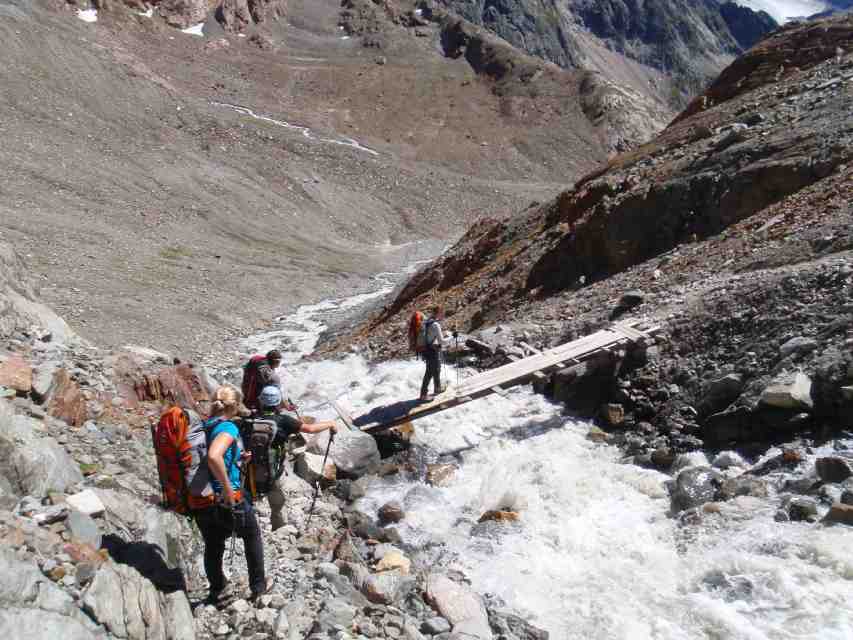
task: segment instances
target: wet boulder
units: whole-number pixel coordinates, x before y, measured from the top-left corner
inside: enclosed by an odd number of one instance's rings
[[[817,501],[812,498],[805,496],[797,496],[790,499],[786,505],[786,511],[791,521],[815,521],[817,518]]]
[[[452,464],[439,463],[437,464],[431,464],[427,466],[426,483],[429,485],[439,487],[445,486],[451,483],[456,471],[456,466]]]
[[[722,451],[714,457],[713,463],[712,463],[715,468],[724,470],[732,468],[744,468],[748,466],[745,460],[737,453],[733,451]]]
[[[832,506],[824,518],[824,522],[829,523],[833,523],[844,524],[849,526],[853,526],[853,505],[847,504],[840,503],[832,505]]]
[[[823,482],[834,483],[840,483],[853,476],[853,467],[850,460],[838,457],[825,457],[816,459],[815,468],[818,475]]]
[[[478,523],[482,523],[491,521],[503,523],[506,522],[517,522],[520,518],[519,513],[514,511],[502,510],[488,510],[478,519]]]
[[[672,509],[676,512],[700,506],[707,502],[714,502],[720,498],[720,490],[723,479],[719,472],[707,466],[700,466],[685,469],[679,473],[671,488],[671,501]]]
[[[766,498],[768,494],[767,484],[762,480],[746,474],[731,478],[724,479],[721,485],[719,494],[721,499],[730,500],[740,496],[749,496],[759,498]]]
[[[380,524],[388,524],[400,522],[404,518],[405,514],[402,505],[396,501],[391,501],[380,507],[378,514]]]

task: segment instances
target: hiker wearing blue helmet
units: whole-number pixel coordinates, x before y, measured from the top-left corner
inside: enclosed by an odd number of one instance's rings
[[[249,470],[250,489],[255,496],[268,495],[271,514],[271,524],[273,531],[285,525],[283,513],[285,498],[279,479],[284,471],[286,448],[289,437],[298,433],[319,433],[327,430],[338,431],[334,421],[310,422],[282,413],[282,409],[290,409],[293,405],[283,399],[280,388],[275,385],[268,385],[263,388],[258,396],[259,409],[250,418],[243,421],[243,439],[252,454]]]

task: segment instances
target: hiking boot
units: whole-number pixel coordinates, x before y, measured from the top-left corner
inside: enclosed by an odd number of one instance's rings
[[[264,587],[258,591],[252,591],[248,599],[249,602],[254,603],[262,596],[267,594],[271,592],[274,582],[272,578],[266,578]]]
[[[236,595],[230,581],[220,590],[210,590],[208,597],[208,603],[218,608],[223,608],[227,606],[235,599]]]

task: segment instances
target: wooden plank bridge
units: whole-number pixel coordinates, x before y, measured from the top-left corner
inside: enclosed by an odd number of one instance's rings
[[[643,328],[636,322],[624,323],[615,323],[610,327],[579,339],[544,351],[538,351],[525,345],[534,354],[525,358],[509,357],[513,361],[505,365],[468,377],[456,387],[451,387],[428,402],[413,399],[375,407],[368,412],[353,418],[347,409],[337,402],[330,403],[348,427],[370,433],[378,433],[492,394],[502,395],[507,388],[536,379],[547,380],[546,373],[579,364],[604,351],[610,351],[650,337],[659,330],[657,326]]]

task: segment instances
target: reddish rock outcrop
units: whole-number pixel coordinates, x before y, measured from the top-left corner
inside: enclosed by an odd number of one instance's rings
[[[137,382],[135,389],[138,399],[142,401],[173,401],[185,407],[197,407],[197,403],[210,400],[210,390],[205,380],[191,364],[181,364],[176,366],[163,369],[155,374],[145,374]]]
[[[33,372],[29,363],[19,356],[13,356],[0,364],[0,386],[4,386],[15,390],[20,393],[29,393],[32,388]]]
[[[227,31],[238,33],[251,25],[279,19],[286,14],[286,0],[223,0],[216,13],[217,19]]]
[[[72,426],[81,426],[88,418],[86,400],[81,389],[65,369],[58,369],[54,375],[53,385],[48,406],[48,413]]]
[[[158,5],[158,12],[169,25],[179,28],[184,29],[205,21],[210,8],[208,0],[165,0]]]

